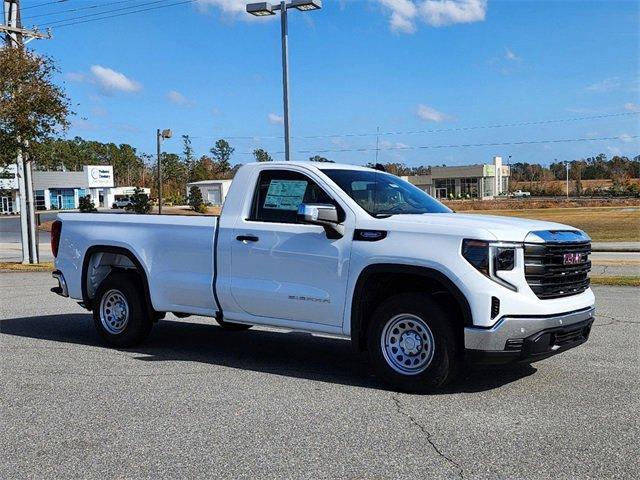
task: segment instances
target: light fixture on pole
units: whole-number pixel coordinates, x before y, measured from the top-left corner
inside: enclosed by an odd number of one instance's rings
[[[288,37],[287,14],[288,9],[294,8],[300,11],[309,11],[323,8],[321,0],[291,0],[287,2],[284,0],[277,4],[271,4],[267,2],[254,3],[246,5],[246,11],[255,16],[268,16],[275,15],[276,10],[281,12],[281,32],[282,54],[283,84],[284,133],[285,147],[285,160],[290,161],[290,132],[289,109],[288,80],[289,75],[288,68]]]
[[[172,131],[169,129],[165,129],[163,130],[157,129],[157,160],[158,182],[158,214],[162,214],[162,180],[161,157],[161,144],[162,140],[172,138]]]

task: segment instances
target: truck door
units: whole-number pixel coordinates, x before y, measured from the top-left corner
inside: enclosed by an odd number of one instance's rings
[[[248,216],[239,219],[233,232],[231,254],[231,291],[235,301],[247,313],[256,317],[266,317],[331,325],[341,325],[345,300],[351,245],[355,220],[352,213],[347,216],[344,208],[328,193],[328,189],[322,186],[308,174],[288,169],[274,169],[260,171]],[[297,207],[302,203],[332,203],[345,215],[345,235],[338,239],[328,239],[323,227],[297,223]]]

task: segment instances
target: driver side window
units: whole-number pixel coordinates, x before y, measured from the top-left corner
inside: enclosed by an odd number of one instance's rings
[[[305,175],[298,172],[283,170],[263,170],[260,174],[254,195],[250,219],[254,221],[285,223],[298,223],[297,216],[298,206],[303,203],[312,203],[335,204],[334,200],[316,183]]]

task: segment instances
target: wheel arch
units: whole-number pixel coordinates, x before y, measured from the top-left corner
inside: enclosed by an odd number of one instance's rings
[[[463,327],[473,325],[472,312],[467,298],[454,282],[444,273],[434,268],[410,265],[382,263],[369,265],[361,271],[355,284],[351,306],[350,318],[351,324],[351,340],[356,350],[361,351],[366,348],[366,336],[368,325],[367,313],[369,314],[385,299],[397,293],[413,291],[423,291],[435,296],[441,295],[443,301],[456,308]],[[385,290],[384,296],[373,298],[381,287],[378,282],[380,278],[391,279],[411,279],[407,289]],[[463,334],[462,327],[459,333]]]
[[[134,253],[129,249],[124,247],[108,245],[93,245],[87,249],[85,253],[82,266],[81,285],[82,298],[84,307],[91,310],[93,306],[93,299],[90,295],[88,289],[88,272],[92,258],[97,254],[110,254],[123,256],[130,261],[133,265],[141,283],[144,295],[144,302],[149,312],[155,312],[151,299],[150,291],[147,273],[142,263]]]

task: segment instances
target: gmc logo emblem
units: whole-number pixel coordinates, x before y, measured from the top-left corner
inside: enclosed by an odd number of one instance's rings
[[[573,265],[578,264],[582,262],[582,254],[580,253],[565,253],[563,256],[563,264],[566,265]]]

